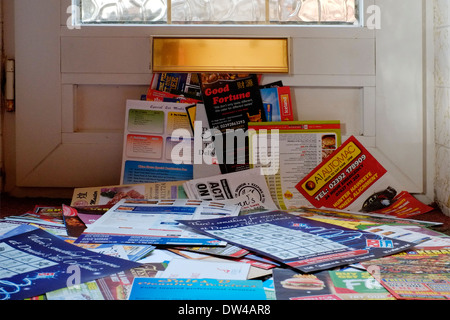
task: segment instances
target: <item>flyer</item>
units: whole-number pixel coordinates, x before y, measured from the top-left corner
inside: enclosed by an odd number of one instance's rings
[[[394,300],[396,299],[373,277],[367,272],[363,271],[345,271],[341,270],[337,271],[331,270],[318,272],[313,274],[302,274],[289,269],[273,269],[273,276],[275,291],[277,300],[356,300],[360,301],[365,300]]]
[[[87,228],[74,243],[108,243],[131,244],[147,244],[198,245],[223,246],[227,243],[194,232],[176,220],[180,219],[206,219],[218,217],[238,216],[241,207],[234,205],[226,205],[222,203],[211,201],[180,199],[123,199]]]
[[[378,259],[367,261],[361,263],[396,299],[407,300],[450,300],[450,249],[441,249],[439,250],[417,250],[409,251]]]
[[[39,295],[49,291],[55,290],[69,286],[98,279],[105,276],[139,266],[138,263],[93,252],[73,245],[41,229],[34,230],[0,240],[0,300],[21,300]]]
[[[296,185],[297,190],[314,206],[318,208],[344,209],[353,211],[370,212],[376,211],[390,206],[394,200],[393,200],[400,190],[395,181],[386,170],[368,151],[354,136],[351,136],[328,158],[313,170]]]
[[[327,271],[318,272],[314,274],[302,274],[290,269],[281,269],[277,268],[273,270],[273,277],[276,300],[343,300],[333,293],[330,277]]]
[[[156,90],[176,95],[181,95],[187,98],[192,99],[201,99],[201,94],[200,85],[197,73],[154,73],[152,79],[149,90]]]
[[[270,122],[273,121],[275,122],[280,121],[294,121],[294,115],[292,107],[292,100],[291,96],[290,87],[279,87],[261,88],[261,94],[264,106],[266,117],[266,121]]]
[[[223,133],[223,142],[220,148],[216,141],[216,154],[220,160],[219,166],[222,173],[226,173],[244,170],[249,168],[248,157],[248,141],[245,140],[249,122],[265,122],[266,118],[260,90],[258,76],[254,74],[233,74],[211,73],[201,73],[199,77],[202,95],[209,126],[212,129],[216,129]],[[237,139],[237,146],[235,142],[235,136],[241,136],[243,142],[240,144],[241,139]],[[217,154],[221,153],[221,157]]]
[[[229,173],[186,181],[183,185],[188,198],[192,199],[223,201],[236,200],[236,204],[249,210],[253,209],[258,210],[267,211],[267,209],[276,210],[277,206],[272,199],[268,186],[260,168],[255,168],[242,171]],[[255,203],[258,209],[252,208]]]
[[[148,89],[145,99],[145,100],[150,101],[172,102],[185,103],[194,104],[199,103],[202,101],[196,99],[188,98],[178,95],[156,90],[150,89]]]
[[[246,280],[249,274],[250,269],[250,265],[246,263],[227,261],[206,261],[190,259],[172,259],[165,270],[159,273],[157,277],[164,278],[204,278],[230,280]]]
[[[152,277],[156,276],[157,272],[164,270],[165,266],[159,263],[146,263],[139,267],[116,273],[110,275],[99,279],[78,285],[49,292],[46,293],[47,300],[127,300],[133,281],[134,277]]]
[[[368,272],[360,271],[332,271],[328,271],[332,284],[332,291],[343,300],[395,300],[395,298],[373,277]]]
[[[270,259],[280,262],[300,271],[308,273],[359,262],[396,253],[411,248],[415,244],[359,230],[354,230],[330,224],[292,215],[283,211],[273,211],[266,213],[257,213],[248,215],[218,219],[179,221],[197,231],[262,255]]]
[[[219,164],[219,160],[216,155],[214,142],[218,133],[222,138],[222,134],[217,130],[211,129],[209,125],[204,104],[198,104],[194,107],[188,107],[187,111],[191,122],[192,130],[194,133],[194,139],[200,139],[202,148],[198,148],[193,151],[200,154],[197,155],[201,161],[194,161],[194,167],[193,178],[196,179],[204,177],[219,175],[222,173]],[[197,131],[195,133],[196,128],[202,129]]]
[[[261,280],[230,280],[214,279],[168,278],[135,278],[130,293],[129,300],[222,300],[226,301],[237,300],[266,300],[264,288]]]
[[[265,177],[271,193],[272,198],[278,207],[283,210],[296,208],[311,204],[296,188],[297,183],[306,176],[341,145],[341,127],[339,121],[285,121],[283,122],[249,123],[250,162],[252,167],[268,168]]]
[[[189,145],[192,153],[193,138],[184,136],[173,135],[174,131],[184,129],[190,134],[191,130],[186,108],[189,104],[180,103],[131,100],[127,100],[125,121],[123,155],[122,154],[121,184],[136,184],[171,181],[180,181],[193,179],[192,154],[182,154],[184,144]],[[174,151],[175,148],[181,152]]]
[[[186,195],[184,192],[183,185],[184,181],[164,181],[160,182],[148,183],[141,184],[117,185],[93,187],[75,188],[73,194],[71,202],[71,206],[77,207],[92,206],[112,206],[122,199],[179,199],[177,198],[185,199]]]
[[[415,216],[435,210],[431,207],[422,203],[409,193],[405,191],[402,191],[394,197],[390,206],[371,212],[394,216],[401,218],[409,218]]]

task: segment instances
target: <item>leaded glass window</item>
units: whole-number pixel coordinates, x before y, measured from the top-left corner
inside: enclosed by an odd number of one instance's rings
[[[76,0],[80,10],[80,24],[104,24],[108,23],[121,24],[260,24],[264,25],[277,24],[337,24],[358,25],[360,0]]]

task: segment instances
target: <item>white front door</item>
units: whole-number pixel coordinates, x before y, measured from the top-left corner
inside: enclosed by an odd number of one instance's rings
[[[366,27],[255,26],[82,26],[78,29],[68,28],[70,0],[47,0],[43,1],[15,0],[16,83],[17,159],[16,181],[18,187],[80,187],[118,184],[120,180],[125,99],[139,99],[146,91],[151,79],[150,62],[150,37],[157,35],[212,35],[289,36],[292,41],[292,72],[288,75],[263,75],[264,83],[280,80],[292,89],[295,102],[295,113],[297,120],[340,120],[343,125],[343,138],[356,135],[410,192],[432,197],[432,188],[427,182],[432,168],[427,155],[429,125],[427,101],[424,97],[427,83],[426,39],[423,24],[427,6],[423,0],[396,0],[364,1],[364,19],[374,18],[371,5],[375,4],[381,19],[380,29],[372,30]]]

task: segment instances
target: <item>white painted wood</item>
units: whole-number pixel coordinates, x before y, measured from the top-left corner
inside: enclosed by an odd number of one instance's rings
[[[425,66],[424,49],[423,7],[424,1],[420,0],[397,1],[387,0],[378,0],[374,2],[382,9],[381,29],[377,31],[376,40],[377,60],[376,67],[377,87],[376,102],[376,146],[379,152],[396,165],[400,172],[409,178],[411,191],[420,193],[424,191],[425,150],[424,129],[425,131],[424,114],[425,106],[424,99],[424,78],[423,74]]]
[[[45,177],[41,182],[30,183],[29,179],[39,168],[46,158],[56,150],[61,143],[61,110],[60,61],[59,28],[60,16],[58,0],[40,1],[23,1],[15,1],[16,89],[16,134],[17,184],[23,186],[46,185]],[[51,175],[51,171],[46,173]]]
[[[96,26],[70,30],[65,25],[69,16],[66,10],[70,4],[69,0],[26,1],[16,0],[16,53],[18,64],[17,159],[17,186],[69,187],[118,184],[122,149],[122,135],[120,126],[125,116],[120,112],[126,108],[122,99],[132,90],[134,94],[150,84],[150,36],[155,35],[206,35],[203,26],[129,26]],[[266,83],[282,79],[285,85],[291,86],[296,99],[296,113],[305,117],[325,119],[328,113],[344,122],[344,139],[350,134],[355,134],[404,185],[406,190],[414,193],[430,195],[429,186],[424,183],[430,173],[431,164],[425,160],[428,146],[423,134],[433,125],[424,118],[428,105],[424,101],[424,82],[423,71],[426,65],[423,54],[423,0],[372,0],[364,2],[366,6],[376,3],[382,10],[382,29],[375,31],[364,28],[340,27],[304,27],[282,26],[267,27],[255,26],[208,26],[208,34],[232,36],[287,36],[292,38],[292,72],[288,75],[265,75],[262,80]],[[119,98],[108,100],[108,121],[100,117],[105,111],[105,92],[117,89]]]
[[[150,42],[148,38],[140,37],[123,37],[119,38],[109,37],[61,37],[61,52],[65,53],[61,56],[61,69],[62,73],[90,73],[136,74],[143,73],[150,73]]]

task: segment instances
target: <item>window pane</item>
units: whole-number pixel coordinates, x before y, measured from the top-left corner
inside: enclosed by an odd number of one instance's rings
[[[199,23],[256,23],[265,21],[265,0],[172,0],[172,23]]]
[[[316,24],[320,23],[331,24],[355,24],[358,20],[358,8],[359,0],[78,0],[81,7],[81,23],[85,24],[98,23],[135,23],[164,24],[168,23],[177,24],[300,24]],[[266,16],[266,6],[269,10]]]
[[[358,0],[270,0],[270,18],[272,22],[285,23],[353,23],[357,21],[357,8]]]
[[[167,0],[153,0],[149,1],[145,0],[81,0],[81,22],[86,24],[87,23],[165,23],[167,20]]]

